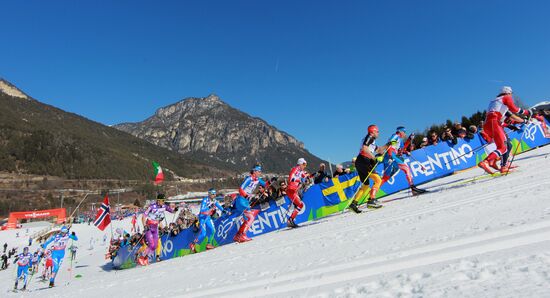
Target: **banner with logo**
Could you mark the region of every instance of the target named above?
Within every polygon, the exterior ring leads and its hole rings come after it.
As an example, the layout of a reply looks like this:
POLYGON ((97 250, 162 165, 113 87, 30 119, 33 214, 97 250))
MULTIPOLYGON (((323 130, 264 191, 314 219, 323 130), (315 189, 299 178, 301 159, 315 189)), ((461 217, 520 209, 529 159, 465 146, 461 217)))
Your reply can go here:
MULTIPOLYGON (((456 145, 446 142, 413 151, 410 156, 405 158, 405 162, 411 169, 415 184, 420 184, 437 179, 475 166, 491 151, 490 145, 486 145, 479 135, 475 135, 473 139, 459 139, 456 145)), ((361 185, 356 172, 332 179, 328 182, 312 186, 303 193, 302 198, 304 205, 296 218, 298 224, 317 219, 342 211, 349 206, 350 200, 361 185)), ((247 235, 253 237, 285 228, 290 214, 293 210, 290 201, 286 196, 269 202, 268 206, 255 206, 261 210, 256 218, 247 235)), ((191 227, 174 236, 168 234, 161 237, 161 260, 184 256, 191 253, 190 246, 199 231, 196 227, 191 227)), ((550 139, 545 139, 541 124, 535 121, 516 132, 507 131, 513 145, 512 152, 523 152, 550 143, 550 139)), ((222 216, 214 221, 215 231, 213 242, 214 247, 231 243, 241 224, 242 214, 235 212, 231 214, 222 216)), ((119 249, 112 263, 115 269, 123 269, 135 267, 135 253, 139 248, 128 246, 119 249)), ((399 172, 379 190, 379 197, 409 188, 404 173, 399 172)), ((195 247, 198 252, 205 250, 206 239, 195 247)), ((377 170, 380 174, 384 169, 384 165, 379 165, 377 170)))
MULTIPOLYGON (((432 146, 428 146, 421 149, 414 150, 410 156, 404 155, 406 164, 410 167, 414 183, 418 185, 476 166, 481 161, 491 152, 496 149, 495 143, 486 144, 479 134, 476 134, 473 139, 458 139, 458 143, 454 145, 450 142, 442 142, 432 146)), ((521 153, 550 143, 550 139, 546 138, 544 133, 542 124, 538 120, 533 120, 530 124, 522 126, 518 131, 505 130, 512 144, 512 153, 521 153)), ((408 183, 406 179, 405 174, 400 171, 395 176, 382 186, 378 194, 379 197, 394 193, 408 188, 408 183)), ((381 174, 384 169, 384 165, 380 164, 377 168, 377 172, 381 174)))
MULTIPOLYGON (((331 179, 321 190, 321 185, 313 185, 303 193, 302 199, 304 206, 298 214, 295 221, 300 224, 304 222, 322 217, 344 209, 359 186, 356 172, 331 179)), ((249 238, 286 228, 288 219, 293 210, 289 200, 286 196, 281 198, 269 201, 268 206, 259 206, 254 208, 261 209, 247 234, 249 238)), ((162 247, 160 256, 161 260, 184 256, 191 253, 190 246, 196 237, 199 230, 193 226, 182 231, 178 235, 174 236, 168 234, 160 237, 162 247)), ((235 242, 234 238, 242 222, 242 215, 236 211, 231 214, 222 216, 214 221, 215 233, 212 243, 215 247, 235 242)), ((116 256, 112 262, 114 268, 119 269, 131 268, 136 266, 135 255, 139 248, 127 246, 118 250, 116 256)), ((206 239, 200 243, 195 248, 198 252, 206 250, 206 239)))

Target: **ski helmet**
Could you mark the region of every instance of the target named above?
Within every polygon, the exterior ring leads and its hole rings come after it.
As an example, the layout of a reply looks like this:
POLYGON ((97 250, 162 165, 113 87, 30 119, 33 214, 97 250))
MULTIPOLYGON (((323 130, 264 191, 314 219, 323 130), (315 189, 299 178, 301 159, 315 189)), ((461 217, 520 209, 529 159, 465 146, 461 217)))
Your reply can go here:
POLYGON ((376 133, 374 132, 379 132, 379 130, 377 126, 375 125, 370 125, 368 128, 368 133, 371 134, 376 133))
POLYGON ((164 201, 165 199, 165 195, 163 193, 159 193, 157 196, 157 200, 161 200, 164 201))
POLYGON ((260 171, 261 172, 262 171, 262 167, 259 165, 257 165, 253 167, 252 170, 253 171, 260 171))
POLYGON ((299 158, 297 162, 298 165, 307 164, 306 160, 303 158, 299 158))
POLYGON ((406 130, 404 126, 400 126, 396 128, 396 132, 401 132, 406 133, 406 130))
POLYGON ((65 226, 64 226, 60 229, 61 233, 68 233, 69 229, 65 226))
POLYGON ((30 250, 29 249, 28 247, 24 247, 23 250, 24 253, 26 253, 30 250))
POLYGON ((512 94, 513 92, 511 87, 509 86, 503 86, 501 90, 501 93, 504 94, 512 94))
POLYGON ((208 191, 208 194, 211 195, 216 195, 217 193, 215 189, 214 188, 210 188, 208 191))

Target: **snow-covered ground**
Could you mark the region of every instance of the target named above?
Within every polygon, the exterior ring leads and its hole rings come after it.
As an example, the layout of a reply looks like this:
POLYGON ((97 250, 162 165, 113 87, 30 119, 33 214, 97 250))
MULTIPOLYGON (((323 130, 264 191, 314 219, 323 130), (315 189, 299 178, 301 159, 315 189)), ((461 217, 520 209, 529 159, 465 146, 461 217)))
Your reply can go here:
MULTIPOLYGON (((298 229, 275 232, 258 237, 249 243, 228 245, 207 252, 170 260, 144 267, 119 271, 111 271, 104 258, 106 247, 101 245, 102 233, 95 228, 85 225, 75 225, 73 229, 79 237, 79 251, 72 275, 81 274, 81 278, 69 280, 69 261, 64 263, 55 288, 15 294, 7 291, 13 286, 14 268, 0 272, 0 289, 5 289, 1 297, 109 297, 239 296, 296 297, 354 297, 358 296, 381 297, 550 297, 550 151, 550 145, 519 156, 515 161, 520 169, 508 176, 457 185, 457 181, 482 174, 481 170, 475 169, 429 183, 423 186, 434 192, 413 199, 403 192, 384 198, 388 202, 384 208, 359 215, 347 212, 312 222, 298 229), (90 237, 96 240, 91 250, 90 237)), ((34 277, 29 289, 40 289, 48 286, 34 277)), ((11 232, 0 232, 0 244, 15 235, 11 232)), ((130 225, 126 222, 114 222, 114 228, 130 225)))

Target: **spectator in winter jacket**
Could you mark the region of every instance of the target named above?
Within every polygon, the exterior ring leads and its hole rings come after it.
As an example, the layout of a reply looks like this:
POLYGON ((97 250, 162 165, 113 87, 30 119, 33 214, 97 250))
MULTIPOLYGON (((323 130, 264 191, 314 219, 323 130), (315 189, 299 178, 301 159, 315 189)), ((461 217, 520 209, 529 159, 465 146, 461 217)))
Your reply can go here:
POLYGON ((457 122, 453 124, 453 127, 452 132, 455 137, 458 137, 458 134, 461 129, 463 129, 462 125, 459 123, 457 122))
POLYGON ((4 253, 6 252, 4 252, 1 257, 2 262, 1 269, 4 270, 2 269, 7 269, 8 265, 8 258, 6 254, 4 253))
POLYGON ((335 178, 341 175, 344 175, 345 174, 344 169, 342 164, 338 164, 336 167, 336 171, 334 172, 332 176, 335 178))
POLYGON ((467 132, 465 128, 461 128, 457 131, 457 135, 456 137, 460 139, 463 139, 467 137, 467 132))
MULTIPOLYGON (((419 146, 421 148, 423 148, 429 145, 428 140, 427 136, 426 138, 425 136, 422 140, 422 141, 419 146)), ((438 136, 436 135, 435 135, 436 137, 438 136)))
POLYGON ((318 171, 315 173, 314 178, 314 184, 318 184, 323 182, 327 182, 328 181, 330 177, 328 173, 326 171, 326 165, 323 163, 321 163, 318 171))
POLYGON ((444 141, 451 142, 452 144, 456 144, 457 142, 456 138, 455 137, 452 133, 451 129, 445 126, 444 129, 445 129, 441 137, 441 140, 444 141))
POLYGON ((281 197, 286 196, 286 194, 287 184, 285 180, 284 180, 279 183, 279 187, 277 195, 277 198, 281 197))
POLYGON ((429 135, 429 137, 428 141, 429 145, 437 145, 440 141, 440 139, 435 131, 431 131, 429 135))

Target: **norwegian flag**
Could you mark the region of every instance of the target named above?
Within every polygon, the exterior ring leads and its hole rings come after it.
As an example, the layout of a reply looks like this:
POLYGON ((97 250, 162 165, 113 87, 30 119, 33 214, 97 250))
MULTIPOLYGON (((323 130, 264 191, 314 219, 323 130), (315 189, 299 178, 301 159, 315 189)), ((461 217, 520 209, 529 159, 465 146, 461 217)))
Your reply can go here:
POLYGON ((108 195, 106 195, 103 202, 98 210, 94 224, 97 227, 102 231, 109 225, 111 221, 110 214, 110 208, 108 195))

